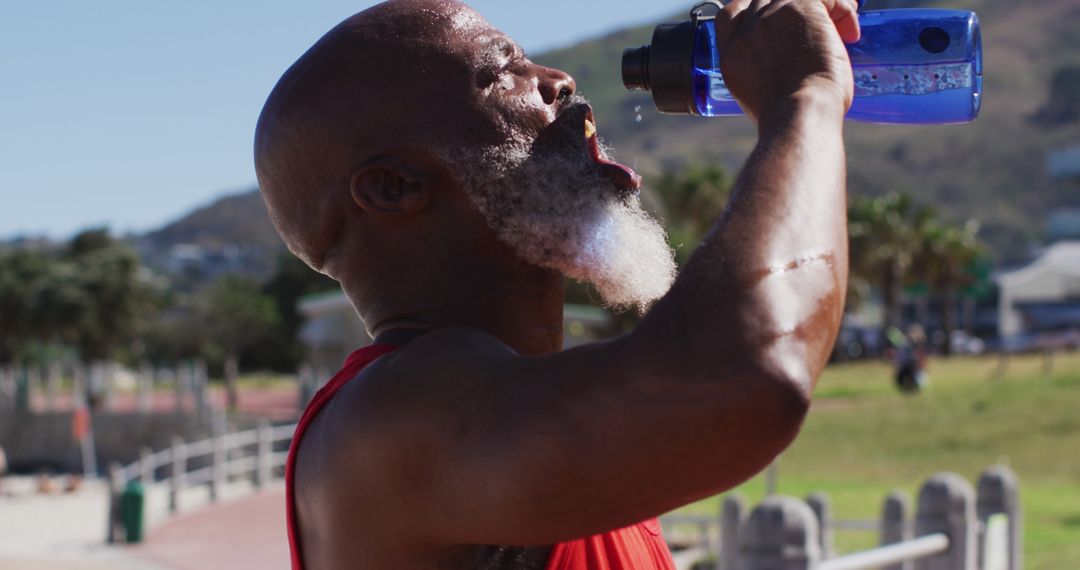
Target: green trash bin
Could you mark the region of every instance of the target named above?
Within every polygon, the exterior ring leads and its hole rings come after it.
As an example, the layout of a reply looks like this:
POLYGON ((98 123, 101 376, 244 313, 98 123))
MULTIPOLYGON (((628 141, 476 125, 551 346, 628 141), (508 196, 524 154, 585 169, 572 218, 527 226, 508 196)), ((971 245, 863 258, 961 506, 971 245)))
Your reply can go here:
POLYGON ((121 521, 124 528, 127 543, 139 543, 143 540, 145 492, 143 485, 136 479, 128 483, 121 497, 121 521))

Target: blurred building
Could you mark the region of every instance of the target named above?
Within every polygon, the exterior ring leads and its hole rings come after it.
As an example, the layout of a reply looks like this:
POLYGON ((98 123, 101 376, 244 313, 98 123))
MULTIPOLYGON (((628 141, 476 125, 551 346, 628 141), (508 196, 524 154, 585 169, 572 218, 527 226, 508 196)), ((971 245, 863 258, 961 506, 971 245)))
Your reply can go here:
MULTIPOLYGON (((340 290, 303 297, 297 305, 305 320, 299 332, 299 337, 305 348, 305 357, 316 371, 337 370, 351 352, 372 342, 364 326, 345 295, 340 290)), ((613 317, 608 311, 595 307, 579 305, 566 305, 564 312, 564 347, 569 348, 607 337, 613 326, 613 317)))
POLYGON ((299 338, 305 349, 305 357, 316 371, 333 371, 339 369, 349 354, 359 348, 369 345, 372 340, 346 296, 339 290, 302 297, 298 303, 298 310, 305 320, 298 333, 299 338))
POLYGON ((1050 153, 1047 158, 1047 170, 1050 177, 1055 179, 1075 177, 1080 177, 1080 145, 1074 146, 1050 153))
POLYGON ((999 334, 1004 338, 1022 335, 1062 331, 1080 328, 1080 241, 1059 241, 1051 245, 1027 266, 997 275, 996 280, 1000 288, 999 305, 999 334))

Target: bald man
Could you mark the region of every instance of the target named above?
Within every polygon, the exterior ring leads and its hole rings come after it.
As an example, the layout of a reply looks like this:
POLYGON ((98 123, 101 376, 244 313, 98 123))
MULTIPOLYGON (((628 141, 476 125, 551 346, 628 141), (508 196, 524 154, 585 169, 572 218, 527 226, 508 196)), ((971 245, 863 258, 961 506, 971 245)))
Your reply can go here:
POLYGON ((260 185, 274 223, 291 251, 316 270, 337 279, 376 341, 353 355, 307 409, 294 439, 287 470, 290 537, 294 569, 673 568, 654 517, 737 485, 762 469, 796 437, 840 323, 847 275, 843 117, 852 99, 852 75, 843 42, 858 39, 855 0, 734 0, 717 18, 725 79, 743 108, 759 125, 759 142, 743 170, 724 214, 678 277, 662 228, 639 204, 640 178, 598 143, 595 119, 570 75, 532 63, 515 43, 462 3, 445 0, 391 0, 351 17, 325 35, 286 72, 266 102, 256 133, 255 156, 260 185), (594 284, 610 306, 647 312, 630 335, 562 351, 564 275, 594 284))

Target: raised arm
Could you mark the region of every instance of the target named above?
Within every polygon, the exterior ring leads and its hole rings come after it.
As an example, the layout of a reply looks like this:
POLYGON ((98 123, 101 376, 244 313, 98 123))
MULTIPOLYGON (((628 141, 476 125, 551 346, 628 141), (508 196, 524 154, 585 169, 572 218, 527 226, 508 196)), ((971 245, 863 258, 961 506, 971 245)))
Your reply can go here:
POLYGON ((795 437, 807 409, 812 388, 825 363, 841 318, 847 274, 843 116, 851 101, 851 71, 840 39, 857 37, 853 3, 846 0, 759 0, 730 4, 716 26, 725 43, 724 74, 733 92, 760 127, 760 140, 740 177, 728 208, 675 284, 635 331, 625 337, 541 358, 522 358, 491 337, 466 331, 438 331, 424 336, 373 366, 347 396, 358 425, 329 431, 356 440, 351 469, 358 485, 381 489, 389 529, 404 524, 437 544, 546 544, 625 526, 731 487, 760 470, 795 437))

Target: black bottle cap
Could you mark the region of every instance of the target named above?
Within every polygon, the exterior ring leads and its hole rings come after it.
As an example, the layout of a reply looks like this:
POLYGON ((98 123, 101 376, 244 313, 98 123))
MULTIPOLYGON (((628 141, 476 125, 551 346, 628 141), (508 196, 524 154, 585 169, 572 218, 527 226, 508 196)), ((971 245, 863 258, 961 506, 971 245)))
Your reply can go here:
POLYGON ((657 27, 654 32, 648 58, 648 82, 657 110, 662 113, 675 114, 698 114, 694 102, 692 73, 694 42, 696 29, 693 22, 684 22, 677 24, 664 24, 657 27))
POLYGON ((624 85, 628 90, 635 90, 650 91, 649 64, 650 46, 643 46, 639 48, 625 48, 622 58, 622 77, 624 85))

